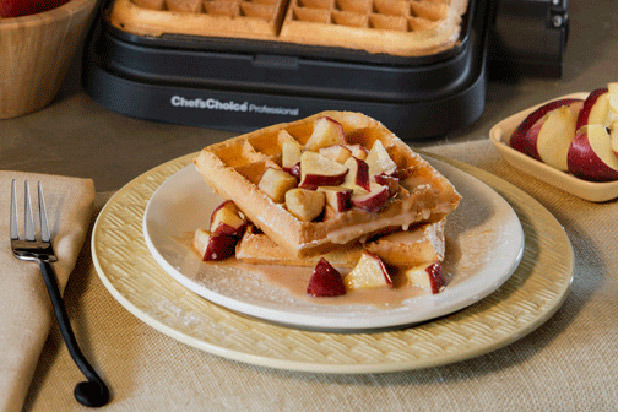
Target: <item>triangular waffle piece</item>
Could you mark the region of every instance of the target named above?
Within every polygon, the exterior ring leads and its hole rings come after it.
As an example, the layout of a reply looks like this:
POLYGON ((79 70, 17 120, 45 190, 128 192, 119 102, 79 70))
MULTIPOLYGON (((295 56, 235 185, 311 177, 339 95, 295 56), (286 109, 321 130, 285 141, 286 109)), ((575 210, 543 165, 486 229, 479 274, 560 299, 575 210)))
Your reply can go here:
POLYGON ((392 232, 410 227, 418 223, 433 223, 441 220, 458 206, 460 197, 450 182, 379 122, 363 114, 347 112, 324 112, 290 123, 271 126, 206 147, 193 161, 209 186, 225 199, 233 200, 239 209, 275 243, 288 250, 291 255, 298 257, 317 255, 377 234, 392 232), (290 205, 274 200, 258 187, 267 170, 280 168, 282 160, 282 141, 280 132, 299 143, 301 147, 305 146, 313 133, 315 121, 325 117, 339 123, 345 134, 346 144, 353 146, 358 145, 368 148, 382 144, 396 167, 392 172, 400 178, 394 194, 377 211, 368 211, 355 207, 349 210, 335 213, 324 213, 319 221, 306 221, 289 212, 290 205))

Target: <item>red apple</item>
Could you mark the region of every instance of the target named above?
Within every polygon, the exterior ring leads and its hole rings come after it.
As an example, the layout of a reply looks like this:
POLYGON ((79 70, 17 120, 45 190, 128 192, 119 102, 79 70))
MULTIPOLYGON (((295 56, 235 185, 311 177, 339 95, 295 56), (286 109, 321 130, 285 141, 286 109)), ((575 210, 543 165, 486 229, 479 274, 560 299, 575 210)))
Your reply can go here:
POLYGON ((317 151, 321 148, 336 145, 346 145, 346 137, 342 125, 330 117, 325 116, 317 119, 314 124, 314 128, 312 133, 305 145, 305 149, 311 151, 317 151))
POLYGON ((390 192, 388 187, 371 182, 370 187, 370 191, 360 190, 355 193, 353 192, 351 200, 353 207, 370 212, 377 212, 383 207, 390 197, 390 192))
POLYGON ((318 191, 324 192, 327 204, 331 207, 337 212, 343 212, 347 211, 351 209, 352 203, 351 205, 352 190, 339 186, 323 186, 318 188, 318 191))
POLYGON ((588 96, 584 102, 584 105, 578 117, 576 125, 576 130, 578 130, 585 125, 592 124, 601 124, 606 125, 606 120, 608 116, 608 88, 599 88, 592 91, 588 96))
POLYGON ((442 267, 439 261, 436 262, 428 265, 426 264, 407 268, 403 273, 406 278, 409 285, 429 291, 431 291, 434 295, 442 291, 446 283, 442 267))
POLYGON ((219 205, 213 212, 211 216, 211 223, 210 230, 213 235, 219 235, 242 236, 246 224, 246 220, 233 201, 229 200, 219 205))
POLYGON ((367 163, 364 161, 354 157, 350 157, 345 163, 344 165, 348 170, 345 181, 345 185, 348 187, 353 188, 357 186, 364 189, 368 191, 370 190, 369 167, 367 163))
POLYGON ((300 162, 301 150, 300 145, 297 141, 293 140, 289 140, 282 143, 282 167, 285 171, 286 168, 291 169, 295 165, 300 162))
POLYGON ((311 152, 305 151, 301 156, 300 168, 301 172, 301 180, 300 187, 307 188, 314 188, 318 186, 336 186, 342 184, 345 180, 346 175, 348 171, 347 167, 341 164, 331 160, 315 152, 311 152))
POLYGON ((598 124, 584 126, 577 132, 574 139, 571 143, 568 153, 568 167, 570 172, 574 175, 581 178, 594 181, 601 181, 618 180, 618 158, 612 150, 611 139, 605 126, 598 124))
POLYGON ((383 173, 374 176, 375 183, 385 186, 389 187, 389 192, 391 196, 395 195, 397 193, 399 186, 399 179, 393 176, 387 175, 383 173))
POLYGON ((281 169, 275 168, 267 168, 262 176, 258 185, 258 188, 267 195, 275 202, 279 203, 283 202, 286 192, 291 189, 296 187, 298 182, 295 177, 281 169))
POLYGON ((291 175, 295 177, 296 179, 300 181, 301 174, 300 169, 300 162, 298 162, 295 164, 290 168, 283 167, 282 170, 291 175))
POLYGON ((289 212, 302 221, 312 221, 321 215, 324 209, 326 203, 325 194, 320 191, 297 188, 288 191, 285 195, 285 206, 289 212))
POLYGON ((538 133, 536 141, 537 150, 540 160, 548 165, 560 170, 568 171, 567 156, 570 144, 575 135, 575 131, 576 121, 583 102, 578 102, 562 106, 549 112, 546 116, 541 128, 538 133))
POLYGON ((319 149, 319 154, 329 159, 343 164, 352 156, 352 152, 346 147, 341 145, 336 145, 332 146, 324 147, 319 149))
POLYGON ((547 114, 553 110, 562 106, 580 101, 582 99, 567 98, 569 99, 562 99, 550 102, 539 107, 525 118, 514 131, 509 143, 512 148, 536 159, 540 159, 537 150, 537 137, 547 114))
POLYGON ((351 152, 352 156, 353 156, 359 159, 364 160, 367 158, 368 154, 368 150, 364 147, 358 144, 354 145, 350 145, 346 146, 351 152))
POLYGON ((436 262, 432 265, 427 267, 426 270, 430 281, 432 293, 436 294, 442 291, 446 284, 442 266, 440 262, 436 262))
POLYGON ((376 140, 368 154, 366 161, 369 167, 369 175, 372 176, 383 173, 387 175, 391 175, 397 171, 397 164, 393 161, 380 140, 376 140))
POLYGON ((345 276, 344 280, 345 284, 348 289, 370 288, 381 287, 393 287, 392 279, 383 261, 377 256, 364 250, 356 266, 345 276))
POLYGON ((224 235, 215 235, 203 229, 197 229, 194 234, 193 246, 204 261, 217 261, 226 259, 234 254, 236 245, 238 238, 234 236, 224 235))
POLYGON ((314 297, 333 297, 345 294, 346 292, 346 288, 338 271, 332 267, 328 261, 322 257, 315 267, 312 275, 309 281, 307 289, 308 294, 314 297))

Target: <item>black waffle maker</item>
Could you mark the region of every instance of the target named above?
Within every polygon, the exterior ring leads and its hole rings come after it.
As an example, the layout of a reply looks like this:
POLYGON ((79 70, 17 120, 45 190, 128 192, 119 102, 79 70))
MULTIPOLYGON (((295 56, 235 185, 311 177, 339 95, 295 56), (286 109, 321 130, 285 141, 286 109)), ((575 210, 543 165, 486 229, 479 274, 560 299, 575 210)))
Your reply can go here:
POLYGON ((428 56, 406 57, 330 47, 288 44, 271 41, 216 38, 170 34, 157 37, 141 36, 122 31, 108 24, 105 17, 109 3, 104 1, 89 36, 84 54, 83 81, 85 90, 93 99, 109 109, 129 116, 165 122, 244 132, 272 124, 292 121, 325 110, 344 110, 361 112, 379 120, 404 140, 417 140, 440 136, 471 123, 483 112, 487 81, 486 68, 489 27, 494 20, 492 0, 472 0, 462 20, 461 40, 451 49, 428 56))

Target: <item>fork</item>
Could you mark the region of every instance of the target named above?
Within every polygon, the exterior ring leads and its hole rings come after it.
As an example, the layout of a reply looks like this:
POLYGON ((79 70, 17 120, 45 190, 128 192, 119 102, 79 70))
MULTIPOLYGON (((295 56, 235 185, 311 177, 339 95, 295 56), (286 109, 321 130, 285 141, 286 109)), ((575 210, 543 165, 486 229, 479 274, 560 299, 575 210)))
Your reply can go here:
POLYGON ((109 390, 105 384, 83 355, 78 345, 67 315, 63 299, 60 293, 55 274, 50 263, 57 260, 51 240, 41 184, 37 182, 38 194, 40 233, 39 238, 35 238, 32 208, 30 198, 28 181, 24 180, 24 238, 20 239, 18 234, 17 221, 15 178, 11 183, 10 230, 11 246, 13 254, 21 260, 37 261, 50 297, 58 323, 59 329, 72 358, 87 380, 77 384, 74 390, 75 399, 84 406, 99 407, 109 403, 109 390))

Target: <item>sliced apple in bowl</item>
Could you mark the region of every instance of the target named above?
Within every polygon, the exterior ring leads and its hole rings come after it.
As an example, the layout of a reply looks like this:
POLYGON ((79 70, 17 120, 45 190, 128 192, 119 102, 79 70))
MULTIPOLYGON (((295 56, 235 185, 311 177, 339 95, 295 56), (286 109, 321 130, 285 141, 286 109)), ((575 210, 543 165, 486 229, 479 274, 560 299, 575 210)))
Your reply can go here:
POLYGON ((593 124, 584 126, 578 130, 569 148, 568 155, 568 168, 571 173, 576 176, 587 180, 596 181, 605 181, 618 180, 618 158, 612 149, 612 142, 605 126, 600 124, 593 124))
POLYGON ((591 92, 585 100, 583 107, 578 117, 576 125, 576 130, 578 130, 582 127, 589 124, 605 124, 608 116, 609 104, 608 88, 597 88, 591 92))
POLYGON ((575 136, 577 116, 584 103, 580 102, 575 102, 550 111, 538 133, 536 141, 537 150, 540 160, 548 165, 563 171, 568 171, 567 155, 571 142, 575 136))
POLYGON ((510 139, 509 144, 512 148, 536 159, 541 160, 538 150, 538 138, 549 115, 553 111, 564 106, 570 105, 574 103, 579 103, 583 100, 574 98, 564 98, 547 103, 541 106, 528 115, 518 126, 513 133, 510 139))

